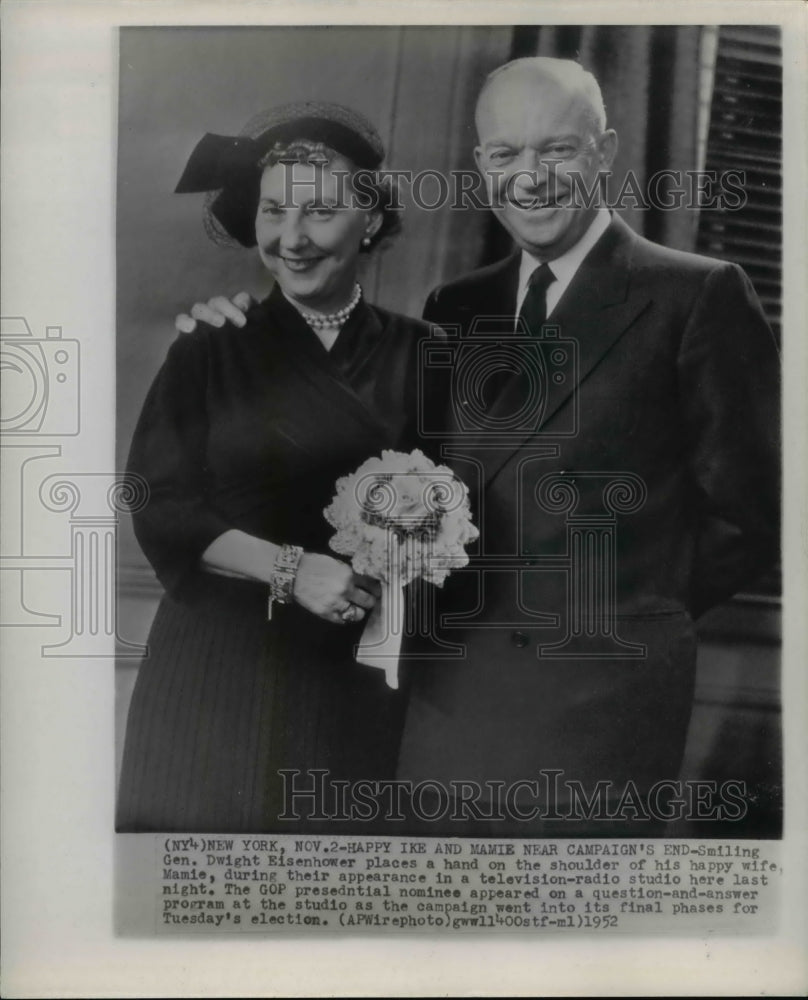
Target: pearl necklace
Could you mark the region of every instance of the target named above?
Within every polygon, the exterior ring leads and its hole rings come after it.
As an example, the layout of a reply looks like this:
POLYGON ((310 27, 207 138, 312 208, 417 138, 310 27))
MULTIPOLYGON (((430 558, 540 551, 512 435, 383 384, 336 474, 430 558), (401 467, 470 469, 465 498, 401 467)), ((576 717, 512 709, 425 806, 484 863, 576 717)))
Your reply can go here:
POLYGON ((354 287, 351 299, 346 306, 332 313, 326 314, 311 313, 300 310, 302 317, 315 331, 337 327, 341 327, 354 310, 362 295, 361 286, 357 283, 354 287))

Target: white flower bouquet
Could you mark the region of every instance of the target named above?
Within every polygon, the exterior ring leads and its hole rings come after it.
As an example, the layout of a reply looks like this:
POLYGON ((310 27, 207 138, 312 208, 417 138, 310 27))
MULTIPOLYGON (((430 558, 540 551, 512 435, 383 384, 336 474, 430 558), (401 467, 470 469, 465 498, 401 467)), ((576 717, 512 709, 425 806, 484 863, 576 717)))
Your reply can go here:
POLYGON ((467 488, 451 469, 434 463, 418 449, 408 454, 385 449, 380 456, 366 460, 353 474, 337 480, 335 496, 323 515, 336 530, 329 543, 333 551, 351 557, 353 571, 380 580, 381 598, 368 618, 356 655, 358 662, 384 669, 388 685, 398 687, 398 665, 403 627, 403 587, 418 578, 441 586, 451 571, 469 563, 464 547, 479 536, 471 519, 467 488))

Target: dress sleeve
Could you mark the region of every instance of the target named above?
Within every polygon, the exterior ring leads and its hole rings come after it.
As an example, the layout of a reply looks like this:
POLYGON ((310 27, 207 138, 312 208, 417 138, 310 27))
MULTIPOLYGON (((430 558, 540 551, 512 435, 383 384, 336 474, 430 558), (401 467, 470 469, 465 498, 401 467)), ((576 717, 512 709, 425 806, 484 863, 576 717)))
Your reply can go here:
POLYGON ((128 473, 142 477, 148 488, 148 499, 144 507, 133 515, 135 534, 145 554, 166 590, 177 595, 185 591, 199 570, 200 556, 212 541, 231 527, 209 503, 207 459, 208 414, 207 410, 208 360, 207 342, 203 329, 193 334, 182 335, 174 342, 148 393, 134 433, 127 468, 128 473))
POLYGON ((686 425, 690 439, 691 470, 695 487, 698 524, 697 550, 691 589, 691 610, 697 616, 752 583, 776 560, 779 550, 780 474, 780 368, 777 348, 749 279, 737 265, 723 264, 709 275, 689 319, 680 351, 679 372, 686 425))

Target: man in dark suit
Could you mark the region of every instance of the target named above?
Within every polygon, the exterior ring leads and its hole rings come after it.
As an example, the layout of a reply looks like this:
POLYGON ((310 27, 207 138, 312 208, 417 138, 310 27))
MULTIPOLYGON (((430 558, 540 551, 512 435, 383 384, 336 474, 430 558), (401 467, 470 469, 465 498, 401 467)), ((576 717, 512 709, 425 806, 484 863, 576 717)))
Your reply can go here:
MULTIPOLYGON (((416 813, 437 817, 407 827, 427 832, 529 835, 620 835, 659 832, 663 820, 684 813, 731 819, 744 813, 737 789, 715 790, 712 801, 693 802, 677 784, 693 700, 696 656, 695 618, 753 581, 776 558, 779 542, 779 359, 772 336, 747 276, 735 265, 661 247, 635 235, 620 219, 588 197, 611 166, 617 146, 595 79, 572 61, 539 58, 514 61, 491 74, 478 98, 476 163, 488 184, 494 212, 518 245, 517 254, 432 291, 423 316, 448 334, 426 357, 426 399, 450 398, 449 415, 425 414, 425 434, 469 486, 481 539, 470 569, 452 575, 435 602, 429 633, 409 645, 407 718, 399 765, 399 777, 421 785, 416 813)), ((213 300, 229 318, 241 319, 230 302, 213 300)), ((211 320, 210 310, 196 306, 197 318, 211 320)))
MULTIPOLYGON (((778 352, 750 283, 738 266, 663 248, 637 236, 616 216, 584 198, 611 164, 616 148, 596 81, 573 62, 538 58, 514 61, 491 74, 477 106, 477 164, 487 179, 496 216, 513 237, 521 252, 432 291, 423 317, 448 331, 453 356, 452 404, 444 453, 471 488, 481 527, 480 552, 470 571, 451 578, 438 605, 438 639, 462 646, 461 657, 414 661, 399 775, 412 781, 471 782, 467 795, 496 803, 502 782, 511 797, 491 824, 471 804, 460 810, 472 831, 508 833, 643 833, 681 807, 674 800, 685 741, 692 704, 696 655, 694 619, 750 583, 776 558, 779 541, 778 352), (494 335, 490 317, 509 317, 494 335), (584 818, 593 795, 599 804, 584 818)), ((452 821, 432 826, 450 833, 452 821)))

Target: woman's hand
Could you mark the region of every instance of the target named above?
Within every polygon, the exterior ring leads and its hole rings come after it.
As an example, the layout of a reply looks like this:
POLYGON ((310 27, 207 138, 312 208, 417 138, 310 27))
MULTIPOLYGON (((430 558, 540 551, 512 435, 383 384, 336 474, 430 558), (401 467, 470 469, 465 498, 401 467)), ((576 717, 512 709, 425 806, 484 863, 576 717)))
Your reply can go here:
POLYGON ((349 565, 330 556, 316 553, 304 553, 298 566, 293 591, 294 598, 304 608, 327 621, 340 624, 361 621, 374 606, 380 593, 380 586, 377 580, 355 574, 349 565), (349 618, 343 617, 347 611, 349 618))
MULTIPOLYGON (((355 574, 349 565, 328 555, 304 552, 297 567, 293 589, 293 598, 305 609, 331 623, 343 624, 361 621, 374 606, 382 590, 378 580, 355 574)), ((202 565, 206 571, 222 575, 254 580, 269 584, 279 549, 276 544, 250 535, 238 529, 229 529, 212 542, 202 555, 202 565)))

